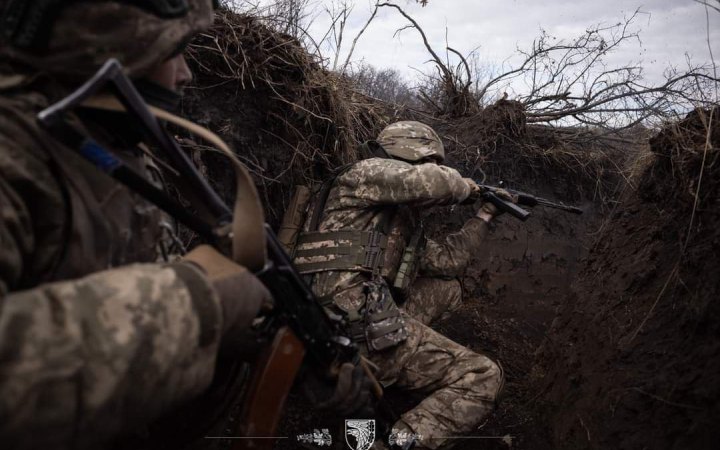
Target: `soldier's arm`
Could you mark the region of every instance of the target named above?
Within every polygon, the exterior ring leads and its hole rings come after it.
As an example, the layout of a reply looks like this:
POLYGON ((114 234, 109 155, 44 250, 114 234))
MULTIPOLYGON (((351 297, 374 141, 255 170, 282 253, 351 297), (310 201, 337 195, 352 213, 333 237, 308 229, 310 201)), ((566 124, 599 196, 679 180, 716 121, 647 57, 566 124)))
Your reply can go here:
POLYGON ((488 226, 486 222, 474 216, 466 222, 459 232, 450 234, 441 242, 428 240, 424 251, 420 256, 420 274, 427 276, 453 277, 461 276, 469 264, 472 257, 481 253, 483 242, 488 231, 488 226))
POLYGON ((217 296, 200 270, 188 264, 164 265, 152 264, 134 265, 92 274, 80 279, 34 286, 26 270, 30 261, 42 260, 38 231, 47 225, 42 222, 45 207, 63 207, 61 192, 43 163, 3 146, 7 142, 0 137, 0 346, 0 440, 10 448, 20 448, 30 440, 37 447, 59 448, 70 442, 77 444, 105 439, 149 421, 176 404, 200 393, 209 385, 213 374, 222 316, 217 296))
POLYGON ((362 161, 338 178, 337 184, 340 188, 342 197, 354 198, 372 205, 405 204, 416 206, 422 206, 441 205, 459 203, 465 200, 471 194, 471 188, 456 170, 445 166, 428 163, 413 165, 402 161, 390 159, 374 158, 362 161))

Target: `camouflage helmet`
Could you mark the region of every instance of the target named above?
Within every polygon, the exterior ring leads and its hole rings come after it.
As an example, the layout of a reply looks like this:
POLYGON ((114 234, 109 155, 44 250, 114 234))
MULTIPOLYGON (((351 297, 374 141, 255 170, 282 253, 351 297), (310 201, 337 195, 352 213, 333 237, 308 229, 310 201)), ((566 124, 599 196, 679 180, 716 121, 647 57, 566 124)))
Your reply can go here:
POLYGON ((0 62, 16 62, 33 70, 73 79, 85 79, 95 73, 104 62, 111 58, 117 58, 125 68, 128 76, 141 77, 156 65, 172 56, 188 42, 195 34, 211 25, 216 1, 210 0, 110 0, 106 1, 30 0, 0 0, 0 62))
POLYGON ((445 157, 444 147, 441 140, 435 131, 429 126, 420 122, 414 121, 400 121, 389 125, 380 133, 377 140, 390 155, 396 158, 412 162, 420 161, 426 158, 431 158, 436 159, 439 163, 443 161, 445 157))

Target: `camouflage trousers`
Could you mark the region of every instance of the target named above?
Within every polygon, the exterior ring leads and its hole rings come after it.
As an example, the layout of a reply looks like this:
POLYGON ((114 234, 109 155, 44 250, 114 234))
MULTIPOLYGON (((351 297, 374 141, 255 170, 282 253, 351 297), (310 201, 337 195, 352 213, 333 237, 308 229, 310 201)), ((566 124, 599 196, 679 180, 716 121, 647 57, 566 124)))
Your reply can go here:
POLYGON ((409 315, 424 324, 428 325, 437 320, 445 319, 462 305, 462 287, 460 281, 456 279, 452 279, 448 280, 439 278, 425 277, 415 279, 411 287, 405 302, 402 307, 409 315))
POLYGON ((458 441, 451 438, 474 433, 479 426, 494 410, 495 400, 503 384, 502 369, 488 357, 474 352, 456 343, 403 312, 403 316, 409 336, 407 340, 388 350, 372 353, 369 358, 379 367, 378 378, 385 385, 393 384, 401 389, 429 394, 419 405, 401 415, 401 419, 393 428, 411 432, 422 437, 416 447, 432 449, 447 448, 458 441))

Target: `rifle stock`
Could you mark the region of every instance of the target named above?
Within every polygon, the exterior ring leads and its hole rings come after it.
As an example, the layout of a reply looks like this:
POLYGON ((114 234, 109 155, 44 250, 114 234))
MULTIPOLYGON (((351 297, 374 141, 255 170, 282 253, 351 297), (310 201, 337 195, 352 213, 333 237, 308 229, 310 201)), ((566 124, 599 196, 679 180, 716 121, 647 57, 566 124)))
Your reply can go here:
POLYGON ((482 197, 485 201, 489 201, 490 202, 497 207, 500 211, 508 213, 521 220, 521 221, 525 221, 531 214, 530 212, 524 209, 509 201, 503 199, 497 196, 494 192, 488 191, 483 194, 482 197))
POLYGON ((277 332, 271 344, 260 357, 255 366, 252 379, 239 420, 239 434, 246 438, 237 440, 231 448, 235 450, 268 450, 272 448, 276 440, 272 439, 283 411, 286 399, 303 362, 305 355, 304 345, 289 327, 282 327, 277 332))

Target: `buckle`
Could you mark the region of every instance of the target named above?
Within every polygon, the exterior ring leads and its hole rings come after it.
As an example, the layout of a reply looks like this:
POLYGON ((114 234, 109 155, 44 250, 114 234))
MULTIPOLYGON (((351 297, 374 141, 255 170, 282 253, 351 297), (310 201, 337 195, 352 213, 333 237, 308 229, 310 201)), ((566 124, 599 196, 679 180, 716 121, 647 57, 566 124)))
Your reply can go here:
POLYGON ((363 266, 372 269, 374 273, 382 264, 381 257, 385 248, 384 241, 384 234, 377 231, 368 232, 368 241, 365 247, 363 266))

